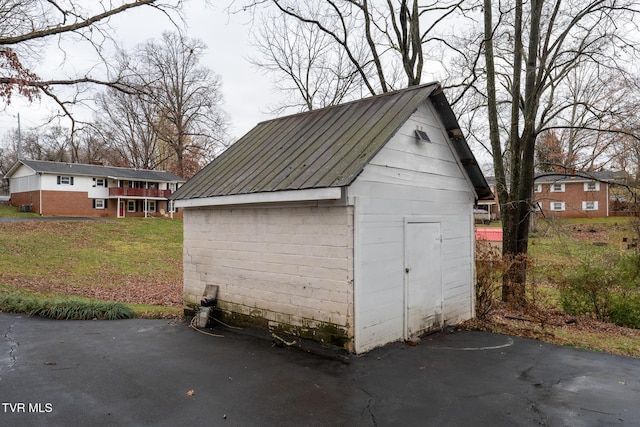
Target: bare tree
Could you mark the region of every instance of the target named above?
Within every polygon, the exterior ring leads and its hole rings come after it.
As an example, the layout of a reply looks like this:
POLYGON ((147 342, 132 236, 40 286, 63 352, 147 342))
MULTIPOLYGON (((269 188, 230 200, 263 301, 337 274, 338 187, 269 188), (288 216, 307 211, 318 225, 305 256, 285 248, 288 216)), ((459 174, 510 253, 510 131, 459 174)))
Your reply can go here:
POLYGON ((68 130, 59 125, 47 127, 39 137, 39 144, 42 148, 44 152, 44 157, 40 160, 44 160, 60 162, 67 162, 76 161, 78 160, 73 158, 73 151, 71 145, 71 139, 68 130))
POLYGON ((355 92, 359 92, 362 86, 362 79, 357 69, 348 58, 344 50, 336 49, 332 38, 312 24, 301 21, 288 15, 268 13, 261 18, 260 26, 253 43, 257 52, 250 61, 260 69, 273 74, 276 89, 288 95, 287 100, 281 105, 275 106, 274 111, 279 112, 291 108, 301 111, 335 105, 348 98, 355 92))
POLYGON ((98 111, 93 128, 96 129, 96 134, 106 147, 111 151, 112 157, 111 161, 121 166, 143 169, 157 169, 165 159, 161 157, 158 147, 158 131, 154 123, 157 119, 155 106, 145 100, 143 96, 129 94, 110 88, 96 96, 98 111))
POLYGON ((0 0, 0 100, 9 105, 14 94, 25 96, 30 101, 43 95, 58 105, 57 117, 65 117, 70 120, 71 143, 75 146, 73 140, 77 122, 73 115, 73 106, 90 99, 87 94, 89 86, 104 85, 126 91, 131 91, 118 75, 109 76, 106 50, 117 43, 112 36, 111 19, 135 8, 145 7, 164 15, 171 20, 180 15, 170 15, 178 10, 182 0, 107 0, 96 2, 77 0, 0 0), (88 69, 73 74, 56 72, 41 68, 41 59, 47 46, 56 46, 62 55, 62 61, 67 62, 72 53, 69 49, 84 45, 89 45, 95 54, 93 62, 88 69), (102 65, 98 71, 96 65, 102 65))
POLYGON ((96 135, 92 127, 82 127, 76 134, 73 139, 77 151, 76 158, 79 163, 94 164, 107 164, 116 166, 129 167, 129 163, 122 162, 120 157, 107 145, 105 145, 103 140, 96 135))
MULTIPOLYGON (((68 129, 57 124, 43 127, 22 130, 20 139, 21 145, 22 158, 34 160, 40 160, 64 162, 77 161, 77 159, 73 159, 74 151, 70 143, 71 138, 68 129)), ((18 155, 18 138, 17 129, 7 133, 3 139, 3 151, 5 158, 10 159, 7 164, 9 168, 17 161, 18 155)))
MULTIPOLYGON (((562 92, 570 90, 570 76, 577 70, 595 70, 589 84, 594 85, 607 69, 623 79, 626 75, 624 65, 633 58, 635 45, 627 36, 638 33, 633 21, 637 12, 637 3, 632 0, 563 1, 557 0, 535 0, 528 2, 515 0, 497 3, 485 0, 482 11, 484 27, 482 49, 467 53, 469 67, 465 83, 459 85, 469 97, 478 100, 476 107, 485 110, 489 125, 489 137, 502 213, 504 234, 503 245, 504 254, 515 258, 527 253, 529 225, 532 208, 535 150, 539 134, 550 129, 577 129, 599 131, 611 131, 602 126, 616 111, 603 104, 599 106, 589 99, 589 91, 574 91, 571 97, 562 92)), ((502 299, 520 304, 525 304, 526 262, 516 263, 504 277, 502 299)))
POLYGON ((618 169, 626 171, 633 176, 636 184, 640 181, 640 116, 637 114, 640 109, 640 76, 637 76, 633 79, 624 81, 617 84, 619 91, 624 94, 625 103, 622 107, 622 111, 617 115, 619 129, 620 129, 610 151, 612 162, 618 169))
MULTIPOLYGON (((193 162, 202 163, 212 158, 226 147, 227 116, 221 108, 222 99, 220 79, 211 70, 200 65, 199 61, 206 48, 205 44, 200 40, 187 38, 174 33, 164 33, 160 41, 152 40, 141 46, 123 63, 128 66, 131 73, 130 81, 138 90, 140 104, 135 107, 136 111, 144 111, 144 116, 138 115, 141 124, 135 124, 140 131, 135 133, 148 132, 145 138, 149 144, 157 144, 155 148, 148 145, 149 154, 158 156, 152 161, 174 163, 168 169, 186 178, 195 173, 193 162), (151 148, 157 150, 153 154, 151 148)), ((134 124, 123 123, 119 125, 133 133, 134 124)))
POLYGON ((53 89, 57 86, 66 86, 84 83, 97 83, 118 86, 118 80, 101 80, 90 77, 88 73, 78 77, 42 80, 37 75, 37 70, 31 70, 25 63, 25 58, 31 55, 36 55, 43 42, 57 38, 59 44, 64 36, 72 36, 89 42, 100 55, 102 51, 102 44, 107 40, 111 40, 108 24, 110 18, 134 8, 144 6, 156 9, 164 13, 176 6, 156 0, 116 1, 118 0, 103 1, 93 4, 81 1, 65 0, 60 1, 42 0, 0 0, 0 76, 0 96, 8 103, 15 90, 30 98, 41 92, 53 98, 64 109, 66 104, 56 96, 53 89))
MULTIPOLYGON (((447 40, 436 35, 437 27, 449 18, 463 12, 464 0, 449 0, 422 4, 417 0, 386 1, 368 0, 317 0, 301 2, 293 0, 250 0, 243 2, 234 2, 231 11, 256 10, 260 5, 277 11, 283 16, 294 19, 302 25, 292 27, 286 38, 305 36, 309 40, 313 40, 313 34, 325 36, 313 46, 326 46, 336 53, 331 63, 331 71, 343 78, 356 78, 351 74, 356 72, 357 78, 365 93, 373 95, 402 87, 417 85, 422 81, 426 54, 433 43, 433 49, 447 40)), ((274 46, 281 38, 268 38, 260 42, 271 60, 265 62, 269 67, 282 62, 283 58, 302 59, 295 46, 288 44, 274 46)), ((311 69, 328 67, 324 61, 319 61, 318 66, 301 67, 301 73, 311 69)), ((284 66, 283 77, 291 79, 297 76, 284 66)), ((308 87, 300 93, 307 94, 313 92, 313 87, 308 87)), ((297 84, 304 83, 304 78, 297 78, 297 84)), ((435 55, 426 59, 439 60, 435 55)))

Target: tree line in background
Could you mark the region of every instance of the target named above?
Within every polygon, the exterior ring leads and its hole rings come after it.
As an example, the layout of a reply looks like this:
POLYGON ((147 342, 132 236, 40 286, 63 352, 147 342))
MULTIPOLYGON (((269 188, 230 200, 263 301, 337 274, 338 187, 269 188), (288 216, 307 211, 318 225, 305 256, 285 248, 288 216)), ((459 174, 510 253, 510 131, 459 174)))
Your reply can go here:
POLYGON ((113 39, 109 19, 134 8, 146 7, 174 19, 170 12, 177 12, 182 2, 170 0, 163 2, 155 0, 121 1, 93 4, 68 0, 57 2, 42 0, 0 0, 0 98, 8 104, 16 92, 31 100, 43 96, 51 98, 59 106, 59 115, 65 117, 70 125, 62 125, 58 117, 53 117, 48 124, 32 129, 19 129, 0 140, 0 174, 4 174, 16 162, 19 150, 24 158, 68 162, 99 163, 132 168, 166 170, 188 179, 227 145, 227 116, 221 108, 222 98, 219 77, 200 63, 207 46, 200 40, 187 37, 177 31, 164 33, 159 40, 151 39, 129 51, 118 47, 118 42, 113 39), (45 80, 39 77, 31 60, 41 54, 44 40, 58 40, 61 52, 66 55, 65 38, 86 42, 97 55, 95 68, 102 67, 99 79, 91 76, 91 72, 71 78, 45 80), (94 110, 93 119, 81 121, 73 114, 73 106, 80 103, 94 110))
POLYGON ((226 146, 226 129, 228 118, 220 106, 222 101, 219 78, 208 68, 200 66, 199 61, 206 48, 202 41, 184 37, 176 33, 164 33, 160 40, 150 40, 131 52, 119 51, 115 65, 120 76, 119 84, 126 84, 126 90, 116 87, 106 87, 95 96, 95 113, 92 121, 73 121, 73 130, 58 124, 51 124, 31 129, 17 129, 0 141, 0 174, 4 174, 16 161, 19 153, 26 159, 66 162, 95 163, 139 169, 166 170, 186 178, 191 177, 226 146))

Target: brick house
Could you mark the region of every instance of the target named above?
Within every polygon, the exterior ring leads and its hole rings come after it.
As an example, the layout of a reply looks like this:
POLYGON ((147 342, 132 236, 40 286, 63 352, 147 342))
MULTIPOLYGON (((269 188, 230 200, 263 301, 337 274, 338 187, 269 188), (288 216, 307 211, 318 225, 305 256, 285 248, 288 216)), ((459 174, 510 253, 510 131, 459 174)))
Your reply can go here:
POLYGON ((433 83, 260 123, 170 196, 184 212, 184 308, 195 309, 208 286, 218 286, 218 313, 231 321, 277 330, 341 346, 358 354, 396 340, 411 339, 427 331, 469 319, 474 315, 474 240, 473 207, 476 200, 493 197, 439 84, 433 83))
POLYGON ((96 165, 28 160, 19 160, 8 172, 5 177, 9 182, 11 204, 43 215, 58 216, 78 216, 119 218, 130 217, 161 216, 173 217, 181 214, 168 198, 185 180, 169 172, 123 168, 96 165))
POLYGON ((611 187, 624 182, 624 173, 608 171, 578 172, 570 175, 550 174, 538 174, 535 179, 534 188, 534 196, 537 206, 538 213, 546 217, 557 218, 588 218, 607 217, 611 215, 611 187))
MULTIPOLYGON (((570 175, 547 173, 536 174, 534 184, 534 197, 537 215, 552 218, 574 218, 605 217, 622 214, 616 212, 616 207, 612 206, 612 199, 616 198, 611 191, 614 186, 625 183, 626 176, 624 172, 611 171, 582 172, 576 172, 570 175)), ((482 200, 478 201, 476 213, 476 222, 482 222, 486 217, 495 220, 500 220, 500 211, 497 188, 494 177, 487 177, 487 181, 494 195, 493 200, 482 200)))

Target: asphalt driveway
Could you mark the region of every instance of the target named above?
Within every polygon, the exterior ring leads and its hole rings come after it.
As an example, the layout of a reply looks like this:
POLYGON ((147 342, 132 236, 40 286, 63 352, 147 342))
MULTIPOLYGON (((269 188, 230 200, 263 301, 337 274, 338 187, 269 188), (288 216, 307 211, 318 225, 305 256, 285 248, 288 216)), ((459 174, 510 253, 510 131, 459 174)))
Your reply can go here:
POLYGON ((640 425, 640 360, 548 345, 535 341, 477 332, 460 332, 436 335, 414 347, 394 343, 360 357, 350 356, 347 364, 290 348, 277 348, 268 340, 221 329, 223 339, 198 333, 181 322, 161 320, 86 321, 56 321, 0 313, 0 426, 122 426, 137 425, 162 426, 620 426, 640 425))

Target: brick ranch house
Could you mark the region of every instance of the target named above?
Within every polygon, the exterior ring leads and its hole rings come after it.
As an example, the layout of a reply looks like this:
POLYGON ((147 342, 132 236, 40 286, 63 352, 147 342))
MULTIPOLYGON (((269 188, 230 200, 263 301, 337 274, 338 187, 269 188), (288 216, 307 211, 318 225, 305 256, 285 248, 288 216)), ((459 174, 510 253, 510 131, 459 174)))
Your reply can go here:
MULTIPOLYGON (((626 183, 626 173, 608 170, 604 171, 584 172, 575 172, 569 175, 549 173, 536 174, 534 186, 534 197, 537 215, 551 218, 592 218, 622 215, 621 209, 626 205, 618 201, 619 197, 613 194, 612 188, 626 183)), ((495 197, 491 200, 485 200, 478 203, 476 214, 476 223, 485 218, 491 218, 491 220, 500 220, 500 214, 497 191, 494 177, 487 177, 487 181, 495 197)))
POLYGON ((310 338, 360 353, 396 340, 412 339, 428 331, 468 319, 474 316, 474 241, 473 208, 476 199, 493 197, 439 84, 435 82, 348 103, 259 123, 170 197, 184 210, 184 304, 189 310, 197 307, 207 286, 218 286, 218 313, 229 320, 310 338))
POLYGON ((119 218, 130 217, 161 216, 173 217, 182 215, 168 198, 185 180, 169 172, 161 171, 143 170, 86 164, 26 160, 18 161, 8 172, 5 177, 9 182, 11 204, 43 215, 56 216, 78 216, 119 218))

